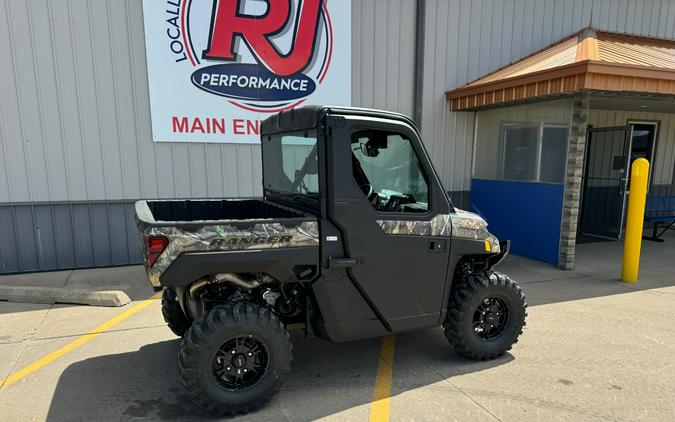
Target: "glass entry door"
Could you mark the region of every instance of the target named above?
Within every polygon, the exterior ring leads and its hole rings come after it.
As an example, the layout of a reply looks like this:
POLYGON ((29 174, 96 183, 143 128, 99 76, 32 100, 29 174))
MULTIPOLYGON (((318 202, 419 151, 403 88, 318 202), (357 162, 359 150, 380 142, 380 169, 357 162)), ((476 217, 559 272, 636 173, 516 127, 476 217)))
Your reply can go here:
POLYGON ((580 225, 580 234, 588 236, 610 239, 619 239, 621 235, 627 179, 630 150, 630 126, 589 129, 587 136, 585 168, 582 179, 582 197, 580 225))
POLYGON ((629 126, 631 129, 630 162, 628 166, 629 171, 633 162, 639 158, 644 158, 648 160, 650 164, 650 173, 648 189, 651 184, 651 175, 653 168, 654 149, 658 124, 657 122, 641 121, 629 121, 629 126))

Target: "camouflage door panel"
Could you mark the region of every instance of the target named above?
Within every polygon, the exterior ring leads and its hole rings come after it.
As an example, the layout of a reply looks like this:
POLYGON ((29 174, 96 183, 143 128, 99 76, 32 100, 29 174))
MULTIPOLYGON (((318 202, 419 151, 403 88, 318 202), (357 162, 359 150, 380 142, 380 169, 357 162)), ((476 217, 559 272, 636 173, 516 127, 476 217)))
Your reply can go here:
POLYGON ((428 221, 412 220, 377 220, 377 223, 386 234, 393 235, 408 235, 431 236, 450 236, 452 230, 450 214, 438 214, 428 221))
POLYGON ((500 248, 498 239, 487 230, 487 224, 485 220, 478 215, 470 212, 459 209, 455 209, 455 213, 447 214, 438 214, 428 221, 412 220, 377 220, 377 223, 384 232, 389 235, 445 236, 451 236, 468 239, 489 241, 491 247, 490 252, 499 253, 500 248))

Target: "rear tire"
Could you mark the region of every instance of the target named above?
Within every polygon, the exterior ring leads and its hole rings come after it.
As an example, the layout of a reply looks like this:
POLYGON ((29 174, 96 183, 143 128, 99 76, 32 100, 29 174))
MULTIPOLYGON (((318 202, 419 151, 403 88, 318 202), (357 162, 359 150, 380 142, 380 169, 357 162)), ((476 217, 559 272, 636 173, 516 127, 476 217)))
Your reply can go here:
POLYGON ((163 317, 169 328, 173 333, 180 337, 183 336, 190 326, 190 322, 184 313, 177 299, 176 291, 172 288, 165 288, 163 291, 161 305, 163 317))
POLYGON ((217 306, 194 322, 181 342, 179 356, 180 379, 189 396, 200 406, 219 416, 243 414, 260 408, 274 396, 291 370, 292 348, 289 334, 279 319, 266 308, 247 302, 238 302, 217 306))
POLYGON ((463 356, 484 360, 494 359, 502 355, 516 343, 524 327, 527 314, 527 303, 521 288, 507 276, 494 272, 470 273, 455 281, 452 287, 447 319, 443 326, 446 337, 451 345, 463 356))

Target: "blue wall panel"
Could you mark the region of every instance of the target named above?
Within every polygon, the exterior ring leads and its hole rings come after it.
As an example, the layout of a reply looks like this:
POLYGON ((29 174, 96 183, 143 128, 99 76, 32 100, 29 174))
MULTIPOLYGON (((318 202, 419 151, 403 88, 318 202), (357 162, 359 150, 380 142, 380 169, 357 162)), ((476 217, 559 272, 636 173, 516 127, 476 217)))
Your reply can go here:
POLYGON ((563 197, 563 185, 555 184, 532 183, 473 179, 471 197, 473 210, 487 220, 490 231, 501 240, 511 239, 511 253, 536 259, 554 264, 558 264, 558 255, 563 197))

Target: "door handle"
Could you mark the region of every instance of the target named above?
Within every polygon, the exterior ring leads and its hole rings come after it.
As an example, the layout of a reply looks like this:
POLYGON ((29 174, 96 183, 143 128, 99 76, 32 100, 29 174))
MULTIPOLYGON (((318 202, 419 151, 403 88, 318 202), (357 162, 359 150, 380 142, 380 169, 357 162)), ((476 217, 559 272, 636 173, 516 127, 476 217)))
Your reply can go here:
POLYGON ((446 240, 442 239, 434 239, 429 241, 428 248, 428 252, 444 253, 446 250, 446 244, 447 246, 446 240))
POLYGON ((331 269, 335 269, 350 268, 358 265, 362 265, 366 263, 365 257, 359 257, 337 258, 329 257, 329 263, 328 267, 331 269))

